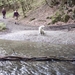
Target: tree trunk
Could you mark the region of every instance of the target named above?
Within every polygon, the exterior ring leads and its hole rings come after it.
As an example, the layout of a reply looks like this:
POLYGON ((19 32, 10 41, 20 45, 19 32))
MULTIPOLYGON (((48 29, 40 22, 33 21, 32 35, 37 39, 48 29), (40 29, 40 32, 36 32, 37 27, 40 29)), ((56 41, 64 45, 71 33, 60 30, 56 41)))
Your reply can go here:
POLYGON ((25 7, 25 3, 21 1, 21 3, 20 1, 23 13, 23 16, 26 17, 26 12, 25 14, 26 8, 25 7))

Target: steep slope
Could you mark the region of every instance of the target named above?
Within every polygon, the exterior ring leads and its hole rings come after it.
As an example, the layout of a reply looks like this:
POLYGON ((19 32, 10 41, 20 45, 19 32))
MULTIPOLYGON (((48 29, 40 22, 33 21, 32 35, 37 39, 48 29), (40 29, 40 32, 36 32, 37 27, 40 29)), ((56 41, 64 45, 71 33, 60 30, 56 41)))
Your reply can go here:
MULTIPOLYGON (((26 18, 22 20, 21 19, 21 23, 23 23, 25 25, 40 26, 41 25, 48 25, 51 21, 51 19, 47 19, 47 17, 49 17, 53 15, 58 9, 58 8, 59 7, 55 6, 52 8, 51 8, 46 4, 43 5, 35 10, 32 11, 28 13, 26 18)), ((71 24, 75 23, 75 21, 71 19, 69 19, 69 21, 67 23, 61 22, 60 21, 54 24, 49 24, 52 25, 58 25, 71 24)))
POLYGON ((49 6, 45 4, 35 10, 30 12, 25 19, 20 22, 23 23, 27 25, 33 25, 34 27, 34 25, 38 26, 43 25, 47 25, 48 21, 49 22, 51 21, 47 19, 46 18, 54 13, 56 9, 54 7, 54 9, 49 7, 49 6))

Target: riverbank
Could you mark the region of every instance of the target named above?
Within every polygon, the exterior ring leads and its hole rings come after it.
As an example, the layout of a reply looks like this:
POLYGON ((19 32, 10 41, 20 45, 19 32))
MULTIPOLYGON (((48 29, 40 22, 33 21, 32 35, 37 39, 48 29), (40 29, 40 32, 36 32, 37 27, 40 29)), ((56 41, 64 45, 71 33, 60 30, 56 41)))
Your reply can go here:
POLYGON ((57 25, 53 26, 49 26, 45 25, 44 32, 45 30, 45 35, 43 35, 39 34, 38 28, 40 27, 38 26, 26 25, 19 23, 15 24, 15 22, 11 21, 8 19, 4 19, 0 18, 0 22, 4 22, 6 25, 6 30, 0 32, 0 39, 11 40, 20 41, 24 41, 39 42, 45 42, 53 44, 75 44, 75 40, 74 42, 75 38, 75 35, 74 37, 75 33, 75 24, 71 24, 59 26, 58 25, 56 26, 57 25))

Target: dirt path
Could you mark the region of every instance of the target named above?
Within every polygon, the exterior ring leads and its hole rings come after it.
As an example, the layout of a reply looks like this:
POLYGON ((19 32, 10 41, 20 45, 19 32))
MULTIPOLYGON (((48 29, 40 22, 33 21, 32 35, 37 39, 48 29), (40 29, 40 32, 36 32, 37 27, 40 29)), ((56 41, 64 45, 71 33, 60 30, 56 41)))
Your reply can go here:
POLYGON ((24 30, 37 30, 38 28, 38 26, 34 26, 24 25, 20 23, 15 24, 15 22, 16 21, 12 20, 13 21, 9 20, 9 18, 5 19, 4 20, 1 16, 0 18, 0 22, 4 22, 6 25, 6 27, 7 29, 3 31, 0 31, 0 34, 12 33, 13 32, 24 30))

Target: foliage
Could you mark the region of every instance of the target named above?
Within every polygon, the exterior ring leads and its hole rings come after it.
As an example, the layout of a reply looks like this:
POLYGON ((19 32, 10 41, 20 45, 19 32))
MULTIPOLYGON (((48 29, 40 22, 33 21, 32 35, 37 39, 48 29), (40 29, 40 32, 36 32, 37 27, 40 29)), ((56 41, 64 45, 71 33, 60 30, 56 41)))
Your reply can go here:
POLYGON ((75 8, 74 11, 73 9, 71 13, 70 13, 72 21, 73 20, 75 20, 75 8))
POLYGON ((3 30, 7 29, 6 28, 6 27, 5 23, 0 23, 0 31, 3 30))
MULTIPOLYGON (((36 0, 0 0, 0 7, 2 10, 2 7, 6 7, 6 8, 15 10, 19 8, 23 9, 21 10, 23 14, 23 17, 26 17, 26 13, 30 10, 32 10, 32 8, 37 6, 38 7, 40 6, 38 5, 42 2, 47 2, 45 3, 51 7, 55 6, 58 5, 56 6, 60 9, 58 10, 61 11, 61 12, 58 12, 56 11, 54 15, 50 17, 47 17, 47 19, 52 19, 52 23, 54 23, 60 21, 67 22, 69 18, 69 15, 68 15, 64 13, 63 14, 62 11, 69 9, 66 7, 73 7, 75 4, 75 0, 38 0, 40 1, 36 0), (58 7, 58 6, 59 6, 60 7, 58 7), (64 15, 64 16, 63 17, 63 15, 64 15)), ((73 12, 73 19, 75 16, 75 9, 73 12)), ((72 12, 72 10, 67 10, 70 12, 68 13, 72 12)), ((30 19, 33 20, 35 19, 30 19)), ((11 14, 10 13, 10 15, 11 15, 11 14)))
POLYGON ((4 7, 9 9, 13 9, 13 10, 19 7, 18 2, 18 0, 0 0, 0 7, 4 7))
POLYGON ((61 19, 61 21, 66 22, 69 20, 70 16, 67 14, 65 14, 61 19))
POLYGON ((33 2, 38 1, 36 0, 19 0, 22 10, 24 18, 25 16, 26 18, 26 13, 33 8, 32 7, 33 2))
POLYGON ((0 0, 0 9, 2 9, 2 7, 5 7, 6 9, 12 9, 15 10, 19 8, 21 8, 23 13, 23 16, 26 17, 26 14, 29 10, 31 10, 33 6, 35 7, 34 5, 38 5, 36 3, 39 3, 40 2, 41 3, 43 1, 44 2, 44 0, 42 0, 40 1, 40 0, 38 1, 38 0, 0 0), (35 4, 33 5, 33 4, 35 4))
POLYGON ((43 2, 45 1, 43 0, 40 1, 40 0, 39 1, 35 0, 19 0, 22 10, 24 18, 25 16, 26 18, 26 14, 29 10, 33 10, 37 5, 37 7, 43 2))
POLYGON ((46 5, 47 4, 51 7, 55 6, 55 5, 59 4, 58 0, 44 0, 46 1, 46 5))
POLYGON ((24 0, 20 0, 20 2, 22 9, 24 17, 27 16, 25 14, 27 13, 25 13, 26 9, 25 1, 24 0))
POLYGON ((65 4, 67 4, 69 6, 75 5, 75 0, 44 0, 46 1, 46 5, 47 3, 50 7, 53 6, 60 4, 63 6, 65 4))
POLYGON ((55 14, 53 16, 45 18, 47 19, 51 19, 51 22, 47 24, 51 24, 52 23, 53 24, 59 21, 65 22, 69 22, 68 21, 70 18, 74 20, 75 18, 75 7, 73 11, 73 8, 75 4, 75 0, 45 0, 47 5, 49 5, 51 7, 56 6, 57 8, 56 7, 57 11, 55 11, 55 14), (59 11, 58 12, 58 10, 59 10, 59 11))
POLYGON ((63 12, 65 11, 60 11, 62 12, 58 11, 52 16, 51 17, 51 21, 52 19, 51 23, 53 24, 59 21, 66 22, 69 20, 70 17, 71 16, 65 13, 63 12))
POLYGON ((58 11, 51 17, 52 21, 52 25, 53 24, 57 22, 62 20, 61 19, 62 14, 58 11))

